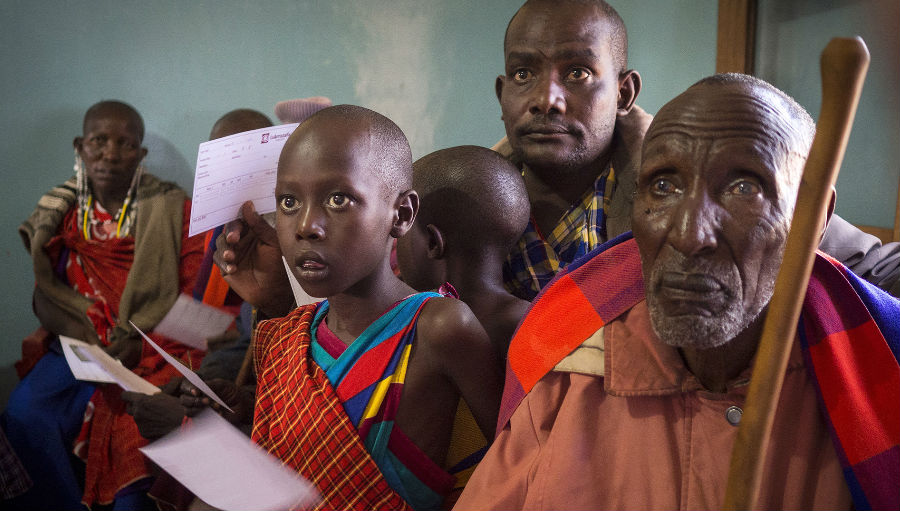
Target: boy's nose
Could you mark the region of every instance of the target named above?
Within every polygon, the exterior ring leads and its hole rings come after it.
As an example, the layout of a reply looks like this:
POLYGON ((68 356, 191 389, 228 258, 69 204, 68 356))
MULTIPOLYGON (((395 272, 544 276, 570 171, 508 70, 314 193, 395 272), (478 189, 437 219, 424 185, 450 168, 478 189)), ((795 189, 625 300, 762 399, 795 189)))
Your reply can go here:
POLYGON ((307 206, 302 210, 298 220, 296 234, 300 239, 317 240, 324 238, 325 234, 324 225, 324 221, 321 215, 314 206, 307 206))

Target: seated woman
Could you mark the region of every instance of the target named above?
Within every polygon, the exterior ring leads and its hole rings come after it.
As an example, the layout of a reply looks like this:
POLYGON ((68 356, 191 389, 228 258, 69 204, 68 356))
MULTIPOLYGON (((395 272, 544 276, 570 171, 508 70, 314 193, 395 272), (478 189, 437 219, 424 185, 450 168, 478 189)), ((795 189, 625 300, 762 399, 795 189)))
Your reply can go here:
MULTIPOLYGON (((162 319, 180 292, 191 291, 203 251, 202 236, 187 237, 191 202, 180 188, 144 172, 141 162, 148 150, 142 146, 144 123, 135 108, 117 101, 103 101, 92 106, 84 116, 83 135, 75 138, 75 176, 42 197, 32 215, 19 229, 27 250, 32 254, 36 282, 32 307, 43 328, 53 335, 47 352, 16 387, 2 417, 2 427, 35 483, 28 493, 7 502, 15 508, 64 509, 115 502, 115 508, 137 509, 148 503, 144 490, 149 484, 146 463, 138 448, 145 444, 120 397, 122 389, 112 384, 89 384, 74 379, 60 351, 58 334, 105 346, 106 351, 153 384, 161 385, 176 373, 129 325, 129 319, 147 333, 162 319), (73 450, 86 464, 72 463, 73 450)), ((203 354, 159 335, 150 335, 168 351, 195 368, 203 354)))

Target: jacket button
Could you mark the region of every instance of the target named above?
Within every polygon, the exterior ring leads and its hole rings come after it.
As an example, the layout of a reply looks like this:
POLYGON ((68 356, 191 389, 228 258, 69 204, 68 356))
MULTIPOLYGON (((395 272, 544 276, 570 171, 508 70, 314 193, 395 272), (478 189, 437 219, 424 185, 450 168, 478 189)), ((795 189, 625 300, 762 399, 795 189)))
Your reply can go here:
POLYGON ((726 409, 725 413, 726 421, 733 426, 738 426, 741 420, 743 412, 741 408, 737 406, 731 406, 726 409))

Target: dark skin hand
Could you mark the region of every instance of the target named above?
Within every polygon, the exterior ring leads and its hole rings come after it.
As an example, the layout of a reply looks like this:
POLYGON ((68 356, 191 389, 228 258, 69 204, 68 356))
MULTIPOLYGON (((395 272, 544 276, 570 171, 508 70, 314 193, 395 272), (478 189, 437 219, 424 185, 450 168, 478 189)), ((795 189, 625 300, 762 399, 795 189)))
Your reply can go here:
POLYGON ((250 387, 237 387, 231 380, 213 379, 206 382, 209 387, 235 412, 233 414, 203 394, 198 388, 186 380, 182 381, 181 388, 180 403, 183 407, 187 416, 193 417, 209 406, 233 425, 252 424, 255 402, 255 397, 250 387))
POLYGON ((118 359, 127 368, 132 369, 140 363, 143 347, 142 340, 133 338, 127 338, 114 341, 108 346, 104 350, 112 357, 118 359))
POLYGON ((125 391, 120 395, 126 403, 126 412, 133 416, 141 435, 148 440, 156 440, 181 426, 185 413, 179 399, 175 394, 178 390, 180 378, 174 378, 161 388, 162 392, 152 395, 148 395, 136 392, 125 391))
POLYGON ((269 317, 280 317, 289 313, 294 304, 293 294, 283 266, 276 231, 255 210, 251 201, 242 204, 241 219, 228 223, 216 242, 214 261, 220 269, 225 280, 234 291, 246 301, 257 307, 269 317))

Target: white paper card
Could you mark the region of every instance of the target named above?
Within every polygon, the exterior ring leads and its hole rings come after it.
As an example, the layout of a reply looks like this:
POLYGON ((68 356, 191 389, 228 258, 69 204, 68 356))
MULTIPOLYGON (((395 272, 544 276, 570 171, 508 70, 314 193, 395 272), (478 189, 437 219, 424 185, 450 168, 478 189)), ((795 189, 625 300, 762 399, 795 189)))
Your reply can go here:
POLYGON ((172 307, 154 329, 156 333, 176 340, 186 345, 202 350, 207 351, 207 339, 218 336, 225 332, 234 320, 233 316, 217 308, 200 302, 185 294, 180 294, 172 307))
POLYGON ((283 510, 301 507, 311 507, 320 500, 314 487, 293 470, 282 465, 280 461, 266 452, 212 410, 206 410, 194 417, 191 426, 174 432, 140 449, 149 458, 202 500, 216 508, 228 511, 259 510, 283 510))
MULTIPOLYGON (((65 344, 68 344, 73 353, 78 360, 88 359, 94 367, 90 370, 105 373, 110 380, 97 380, 93 379, 87 381, 101 381, 115 383, 125 390, 151 395, 160 392, 159 388, 136 374, 124 366, 116 359, 107 354, 100 346, 92 345, 66 337, 60 336, 61 343, 63 343, 65 354, 65 344)), ((76 379, 84 379, 77 376, 76 379)), ((84 368, 85 363, 79 370, 84 368)), ((73 376, 76 370, 73 369, 73 376)))
POLYGON ((232 409, 223 401, 215 393, 199 376, 175 358, 170 355, 150 338, 133 323, 129 321, 133 328, 140 333, 141 336, 168 362, 172 365, 191 383, 205 394, 230 412, 234 413, 232 409))
POLYGON ((290 283, 297 307, 314 303, 320 300, 316 299, 305 292, 291 271, 286 258, 282 256, 283 263, 290 283))
POLYGON ((60 341, 63 353, 73 375, 77 380, 107 383, 117 383, 103 368, 88 357, 85 351, 89 345, 87 343, 65 336, 59 336, 60 341))
POLYGON ((248 200, 252 200, 256 211, 261 214, 276 210, 274 192, 278 159, 284 143, 298 125, 294 123, 275 126, 244 132, 202 143, 199 145, 193 192, 189 235, 193 235, 210 230, 238 218, 240 206, 248 200))

